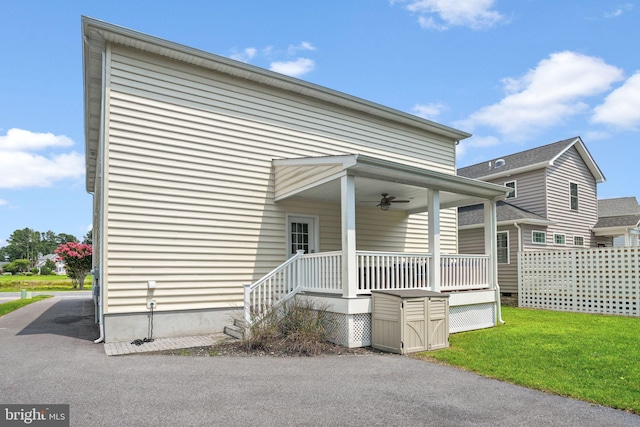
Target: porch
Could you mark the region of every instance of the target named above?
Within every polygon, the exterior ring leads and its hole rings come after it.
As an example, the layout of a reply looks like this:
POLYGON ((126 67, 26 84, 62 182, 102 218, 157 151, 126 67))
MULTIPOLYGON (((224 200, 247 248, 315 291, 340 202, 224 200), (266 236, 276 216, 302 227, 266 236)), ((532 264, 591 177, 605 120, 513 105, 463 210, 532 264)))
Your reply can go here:
MULTIPOLYGON (((497 280, 496 201, 504 198, 510 190, 505 187, 461 177, 451 174, 367 156, 354 154, 346 155, 273 160, 274 176, 274 199, 275 203, 293 200, 300 207, 308 200, 335 206, 339 213, 341 242, 339 250, 323 250, 322 245, 312 246, 304 239, 289 239, 290 259, 254 284, 245 285, 245 320, 249 323, 272 305, 295 296, 314 299, 335 314, 338 326, 338 342, 349 347, 370 345, 371 334, 371 291, 385 289, 419 289, 450 293, 451 332, 494 326, 499 318, 499 290, 497 280), (476 203, 484 203, 485 250, 483 255, 446 254, 442 249, 441 237, 455 241, 457 235, 455 224, 441 227, 441 210, 476 203), (404 240, 410 231, 413 240, 419 239, 418 250, 406 250, 406 246, 395 244, 399 251, 389 251, 387 240, 377 238, 382 229, 393 241, 404 240), (357 219, 376 222, 377 228, 370 228, 357 239, 357 219), (397 223, 414 217, 427 218, 426 225, 393 227, 397 223), (376 200, 382 193, 383 197, 377 205, 363 206, 362 201, 376 200), (392 217, 388 211, 401 211, 392 217)), ((449 251, 456 246, 444 245, 449 251)))

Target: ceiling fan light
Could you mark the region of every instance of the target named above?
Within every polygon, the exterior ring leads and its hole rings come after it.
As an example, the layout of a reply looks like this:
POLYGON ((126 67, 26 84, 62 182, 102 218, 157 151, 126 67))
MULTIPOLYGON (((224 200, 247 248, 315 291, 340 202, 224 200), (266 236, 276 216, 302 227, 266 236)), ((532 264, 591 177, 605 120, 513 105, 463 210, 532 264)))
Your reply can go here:
POLYGON ((384 203, 380 203, 380 207, 382 209, 380 210, 387 211, 390 209, 391 204, 388 202, 384 203))

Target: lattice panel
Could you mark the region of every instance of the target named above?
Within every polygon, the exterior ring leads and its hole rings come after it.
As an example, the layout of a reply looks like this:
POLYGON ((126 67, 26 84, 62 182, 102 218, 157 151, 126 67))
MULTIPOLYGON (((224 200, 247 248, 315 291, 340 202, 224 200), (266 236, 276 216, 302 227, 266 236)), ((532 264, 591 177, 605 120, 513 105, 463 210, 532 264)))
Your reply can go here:
POLYGON ((347 347, 363 347, 371 345, 371 334, 372 330, 371 323, 371 315, 367 313, 351 314, 331 313, 329 331, 332 337, 332 341, 340 345, 347 347))
POLYGON ((491 327, 495 326, 495 304, 491 303, 459 306, 454 306, 449 308, 449 332, 453 333, 491 327))
POLYGON ((519 254, 519 306, 567 311, 640 316, 640 247, 619 247, 566 251, 540 252, 527 252, 519 254))

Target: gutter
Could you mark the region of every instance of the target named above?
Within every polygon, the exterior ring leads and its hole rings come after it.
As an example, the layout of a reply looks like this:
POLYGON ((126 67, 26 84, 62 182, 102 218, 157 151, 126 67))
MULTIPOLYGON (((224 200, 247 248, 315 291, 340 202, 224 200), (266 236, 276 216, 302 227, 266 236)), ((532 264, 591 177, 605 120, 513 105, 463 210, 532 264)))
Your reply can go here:
MULTIPOLYGON (((106 74, 106 45, 102 50, 102 79, 101 86, 102 97, 100 117, 99 152, 98 160, 101 160, 101 169, 99 175, 101 190, 100 188, 99 213, 98 223, 99 229, 99 238, 98 243, 101 247, 100 254, 101 259, 104 253, 103 249, 104 245, 103 243, 105 234, 103 229, 104 223, 104 173, 105 166, 104 155, 104 136, 105 132, 104 127, 105 112, 106 74)), ((98 293, 97 297, 98 303, 98 319, 100 336, 93 342, 97 344, 104 342, 105 337, 104 324, 104 299, 105 291, 100 288, 104 286, 104 281, 102 277, 102 263, 100 259, 97 268, 99 279, 96 280, 96 275, 94 275, 94 287, 97 281, 98 286, 98 293)))

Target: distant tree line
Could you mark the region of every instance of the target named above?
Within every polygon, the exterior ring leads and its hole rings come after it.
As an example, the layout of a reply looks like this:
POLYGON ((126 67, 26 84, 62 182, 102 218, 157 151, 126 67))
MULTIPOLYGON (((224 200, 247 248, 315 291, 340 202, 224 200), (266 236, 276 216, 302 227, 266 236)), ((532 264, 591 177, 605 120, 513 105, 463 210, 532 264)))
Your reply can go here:
MULTIPOLYGON (((12 262, 18 260, 28 260, 29 264, 26 268, 33 268, 36 264, 40 255, 45 255, 55 253, 56 249, 62 244, 79 241, 74 235, 63 233, 57 234, 51 231, 43 232, 35 231, 29 228, 25 228, 21 230, 15 230, 7 240, 7 245, 0 249, 0 261, 12 262)), ((92 244, 92 233, 90 230, 84 237, 82 243, 88 244, 92 244)))

